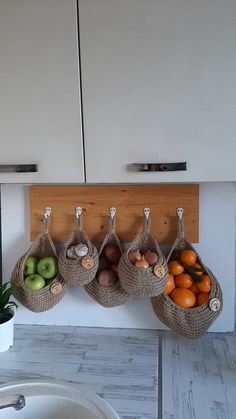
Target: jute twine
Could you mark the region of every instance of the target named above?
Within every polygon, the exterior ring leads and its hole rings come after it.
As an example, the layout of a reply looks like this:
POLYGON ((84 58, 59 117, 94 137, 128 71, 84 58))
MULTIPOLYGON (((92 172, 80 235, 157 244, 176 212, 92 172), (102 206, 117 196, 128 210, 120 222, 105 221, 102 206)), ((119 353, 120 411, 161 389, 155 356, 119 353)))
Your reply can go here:
POLYGON ((193 339, 198 338, 204 334, 219 315, 223 306, 223 300, 222 291, 219 282, 207 266, 202 261, 195 249, 188 240, 184 237, 184 230, 183 221, 179 219, 179 226, 177 238, 169 254, 168 259, 175 259, 183 249, 192 249, 197 255, 197 260, 202 266, 206 273, 211 278, 211 290, 208 301, 196 308, 182 308, 173 302, 167 294, 163 293, 156 297, 151 298, 151 303, 154 311, 159 320, 160 320, 171 329, 188 338, 193 339), (210 308, 211 304, 210 304, 213 298, 219 299, 220 306, 218 310, 214 311, 210 308))
POLYGON ((168 271, 166 259, 162 253, 156 240, 150 232, 150 218, 146 219, 145 220, 143 232, 139 233, 131 243, 127 251, 123 253, 120 261, 118 270, 122 287, 131 295, 136 296, 147 296, 149 297, 158 295, 163 292, 168 276, 168 271), (134 266, 130 261, 128 257, 129 251, 137 250, 138 248, 143 255, 148 250, 155 252, 159 258, 157 264, 161 266, 163 270, 163 276, 159 279, 154 273, 154 266, 145 269, 141 269, 134 266))
POLYGON ((29 249, 17 262, 11 276, 11 285, 13 289, 13 296, 24 306, 34 312, 41 312, 49 310, 53 307, 62 299, 66 292, 67 288, 67 284, 59 273, 57 275, 49 284, 40 290, 36 291, 32 291, 26 288, 24 281, 24 268, 26 260, 29 256, 33 256, 39 259, 46 256, 53 256, 57 258, 57 252, 50 236, 48 232, 50 220, 49 218, 43 220, 43 231, 31 245, 29 249), (60 292, 55 295, 50 291, 54 286, 54 293, 56 288, 58 288, 60 292))
POLYGON ((59 257, 59 270, 61 274, 67 283, 73 285, 77 285, 82 286, 91 282, 94 278, 96 274, 98 267, 99 260, 98 259, 98 253, 96 248, 91 242, 87 236, 83 231, 83 222, 81 214, 78 220, 76 217, 76 229, 72 233, 69 239, 65 244, 64 249, 60 252, 59 257), (93 258, 94 264, 90 269, 86 269, 81 264, 83 257, 76 259, 69 259, 67 256, 67 251, 70 246, 79 244, 83 244, 87 245, 88 249, 88 253, 85 255, 93 258))
MULTIPOLYGON (((96 277, 94 280, 84 287, 87 293, 97 302, 104 307, 109 308, 119 306, 126 303, 126 302, 130 301, 131 297, 127 293, 122 287, 119 279, 113 286, 109 287, 105 287, 101 286, 96 277)), ((110 218, 109 223, 109 231, 104 240, 101 246, 99 253, 99 257, 101 257, 104 249, 109 245, 113 245, 118 246, 122 253, 122 250, 120 242, 115 232, 115 218, 110 218)))

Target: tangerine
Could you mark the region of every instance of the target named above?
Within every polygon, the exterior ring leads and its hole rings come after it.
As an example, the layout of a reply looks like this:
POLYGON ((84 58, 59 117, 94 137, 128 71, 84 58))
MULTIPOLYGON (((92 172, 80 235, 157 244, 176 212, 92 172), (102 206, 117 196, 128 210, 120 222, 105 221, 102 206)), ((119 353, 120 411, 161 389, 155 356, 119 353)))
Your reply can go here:
POLYGON ((202 292, 198 294, 197 297, 197 302, 198 306, 202 305, 203 304, 208 300, 210 293, 211 292, 206 293, 202 292))
POLYGON ((166 294, 170 294, 173 290, 175 288, 175 284, 174 277, 172 274, 168 274, 168 276, 167 281, 165 286, 164 291, 166 294))
POLYGON ((184 308, 190 308, 194 306, 196 302, 196 298, 195 294, 188 289, 184 288, 176 288, 171 292, 170 296, 173 301, 178 305, 184 308))
POLYGON ((198 287, 197 283, 193 283, 191 287, 188 289, 190 290, 195 294, 199 294, 200 292, 199 288, 198 287))
POLYGON ((180 261, 185 264, 191 266, 195 263, 197 258, 196 254, 193 250, 185 249, 187 250, 183 250, 180 255, 180 261))
POLYGON ((182 274, 176 276, 175 278, 175 282, 176 286, 183 288, 190 288, 192 286, 193 282, 193 281, 190 275, 186 273, 182 273, 182 274))
POLYGON ((183 266, 179 261, 175 260, 174 261, 170 261, 168 264, 168 269, 170 274, 171 273, 173 275, 178 275, 182 273, 184 271, 184 267, 183 266))
POLYGON ((199 287, 200 292, 207 293, 211 291, 211 280, 209 276, 204 274, 204 275, 201 276, 201 280, 197 283, 198 289, 199 287))
MULTIPOLYGON (((202 269, 202 267, 199 263, 195 263, 191 266, 197 268, 202 269)), ((204 275, 202 274, 204 273, 200 271, 196 271, 196 273, 194 270, 194 273, 200 276, 204 275)))

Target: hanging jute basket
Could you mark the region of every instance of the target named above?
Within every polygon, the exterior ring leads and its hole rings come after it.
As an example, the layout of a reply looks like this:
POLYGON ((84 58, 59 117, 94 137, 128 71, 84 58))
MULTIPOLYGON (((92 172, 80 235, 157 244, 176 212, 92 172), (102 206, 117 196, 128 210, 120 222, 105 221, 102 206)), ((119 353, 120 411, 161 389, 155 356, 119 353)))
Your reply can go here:
POLYGON ((122 287, 131 295, 136 296, 147 296, 149 297, 158 295, 163 292, 167 280, 168 274, 167 262, 159 247, 158 243, 150 232, 150 222, 149 209, 145 209, 145 218, 143 231, 137 235, 130 245, 127 251, 123 253, 119 265, 119 270, 118 270, 122 287), (148 250, 154 252, 158 255, 158 260, 155 265, 144 269, 137 268, 129 259, 128 255, 130 251, 134 251, 139 250, 144 255, 148 250))
POLYGON ((50 222, 50 217, 43 219, 43 231, 31 245, 29 249, 17 262, 11 276, 11 285, 13 289, 13 295, 20 303, 28 309, 34 312, 41 312, 46 311, 52 308, 62 299, 66 292, 67 288, 67 285, 59 272, 56 276, 48 285, 39 290, 35 291, 26 288, 24 281, 24 269, 26 260, 30 255, 40 259, 47 256, 53 256, 57 259, 57 252, 48 231, 50 222))
MULTIPOLYGON (((123 289, 119 280, 113 285, 109 287, 105 287, 100 285, 96 276, 94 280, 84 287, 87 293, 97 302, 104 307, 109 308, 119 306, 128 302, 131 298, 124 289, 123 289)), ((115 232, 115 212, 113 207, 110 213, 114 215, 110 215, 109 224, 109 230, 101 246, 99 253, 99 258, 103 257, 103 252, 106 247, 110 245, 114 245, 118 247, 122 254, 122 250, 120 242, 115 232)))
POLYGON ((61 274, 67 283, 73 285, 77 285, 82 286, 87 284, 91 282, 95 277, 98 267, 99 260, 98 259, 98 253, 96 248, 91 242, 87 236, 82 229, 83 225, 82 214, 76 217, 76 228, 72 233, 69 239, 65 244, 64 249, 60 252, 59 257, 59 270, 61 274), (79 257, 75 259, 69 259, 67 255, 68 249, 71 246, 75 246, 79 244, 86 245, 88 249, 86 255, 79 257))
POLYGON ((211 290, 208 300, 203 304, 197 307, 191 308, 183 308, 176 304, 167 294, 163 293, 157 297, 151 298, 151 303, 154 311, 159 320, 171 329, 188 338, 194 339, 199 337, 204 334, 219 315, 223 306, 223 298, 221 288, 219 282, 207 266, 202 261, 195 249, 185 237, 182 216, 182 212, 181 210, 178 221, 178 233, 177 238, 168 256, 168 260, 178 258, 180 252, 186 249, 191 249, 197 254, 197 261, 202 267, 204 271, 211 279, 211 290))

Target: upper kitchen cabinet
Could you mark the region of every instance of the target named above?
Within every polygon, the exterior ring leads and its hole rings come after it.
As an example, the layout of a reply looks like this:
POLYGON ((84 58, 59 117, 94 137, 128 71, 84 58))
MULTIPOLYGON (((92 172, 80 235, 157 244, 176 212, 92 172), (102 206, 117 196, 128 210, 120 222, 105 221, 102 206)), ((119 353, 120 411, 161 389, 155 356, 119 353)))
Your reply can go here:
POLYGON ((236 180, 236 17, 236 0, 80 0, 79 4, 84 131, 87 182, 177 182, 232 181, 236 180), (187 170, 175 171, 166 171, 168 163, 186 163, 187 170), (134 163, 145 163, 144 166, 128 166, 134 163), (164 163, 160 166, 146 163, 164 163), (162 171, 149 172, 158 169, 162 171))
POLYGON ((84 182, 84 176, 81 120, 80 93, 78 55, 78 36, 76 0, 0 0, 0 138, 1 142, 0 161, 0 183, 10 182, 15 183, 74 182, 84 182), (38 173, 1 173, 2 165, 15 165, 19 165, 16 170, 21 170, 21 164, 38 164, 38 173))

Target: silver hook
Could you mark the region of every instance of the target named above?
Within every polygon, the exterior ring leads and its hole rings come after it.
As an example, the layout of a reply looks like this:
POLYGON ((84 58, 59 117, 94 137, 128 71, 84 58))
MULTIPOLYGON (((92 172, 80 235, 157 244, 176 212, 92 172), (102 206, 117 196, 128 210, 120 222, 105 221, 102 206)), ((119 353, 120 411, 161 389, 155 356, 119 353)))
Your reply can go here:
POLYGON ((116 209, 117 208, 114 207, 110 208, 109 212, 110 210, 110 215, 112 219, 114 219, 116 214, 116 209))
POLYGON ((150 213, 150 208, 144 208, 144 214, 147 220, 149 219, 150 213))
POLYGON ((76 207, 75 211, 75 215, 78 220, 81 215, 82 213, 82 208, 80 207, 76 207))
POLYGON ((45 219, 49 218, 51 213, 51 208, 50 207, 46 207, 44 210, 44 215, 45 219))
POLYGON ((182 209, 184 208, 178 207, 177 210, 177 215, 180 221, 182 219, 184 210, 182 209))

